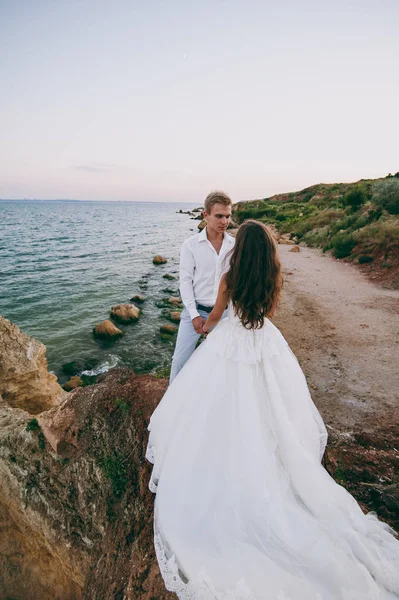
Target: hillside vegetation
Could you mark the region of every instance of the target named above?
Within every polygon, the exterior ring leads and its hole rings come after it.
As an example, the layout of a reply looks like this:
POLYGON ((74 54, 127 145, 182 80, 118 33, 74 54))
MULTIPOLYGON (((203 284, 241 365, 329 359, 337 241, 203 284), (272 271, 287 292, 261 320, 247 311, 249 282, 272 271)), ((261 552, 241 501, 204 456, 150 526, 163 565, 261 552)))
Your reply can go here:
POLYGON ((399 172, 381 179, 371 180, 361 180, 355 183, 318 184, 296 192, 281 194, 258 200, 240 202, 234 205, 234 220, 239 223, 248 218, 253 218, 275 226, 281 234, 287 233, 310 246, 319 247, 325 252, 330 250, 336 258, 358 263, 374 279, 395 288, 399 288, 399 172))

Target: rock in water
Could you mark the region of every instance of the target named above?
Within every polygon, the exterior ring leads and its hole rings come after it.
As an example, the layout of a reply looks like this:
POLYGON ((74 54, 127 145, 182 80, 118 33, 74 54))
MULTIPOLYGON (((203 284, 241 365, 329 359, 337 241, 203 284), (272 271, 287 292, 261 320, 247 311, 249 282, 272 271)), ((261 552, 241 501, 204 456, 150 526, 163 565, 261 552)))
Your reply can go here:
POLYGON ((207 223, 205 219, 203 219, 198 225, 198 230, 201 231, 206 227, 207 223))
POLYGON ((78 376, 72 376, 64 385, 64 389, 67 391, 71 391, 74 389, 83 385, 83 383, 82 379, 78 376))
POLYGON ((175 323, 179 323, 181 319, 181 312, 177 311, 170 311, 168 316, 167 318, 173 322, 175 323))
POLYGON ((295 245, 288 251, 293 252, 300 252, 300 247, 297 245, 295 245))
POLYGON ((135 303, 139 303, 140 304, 144 303, 145 299, 146 299, 143 295, 137 294, 131 298, 131 302, 135 303))
POLYGON ((182 301, 180 297, 169 297, 167 300, 167 302, 171 305, 176 306, 180 306, 182 303, 182 301))
POLYGON ((67 395, 58 383, 56 376, 47 371, 46 349, 44 345, 25 334, 14 324, 0 316, 0 393, 7 404, 13 407, 21 408, 33 414, 37 414, 58 405, 67 395))
POLYGON ((93 330, 93 334, 98 337, 107 338, 114 338, 123 335, 123 331, 116 327, 111 321, 107 319, 96 326, 93 330))
POLYGON ((138 320, 141 312, 139 308, 133 304, 119 304, 111 308, 110 316, 116 320, 121 322, 126 323, 134 322, 138 320))
POLYGON ((160 327, 160 333, 163 334, 172 335, 176 334, 178 329, 175 325, 169 324, 165 324, 160 327))
POLYGON ((153 264, 158 265, 164 264, 167 263, 167 259, 164 257, 160 255, 156 255, 153 259, 153 264))

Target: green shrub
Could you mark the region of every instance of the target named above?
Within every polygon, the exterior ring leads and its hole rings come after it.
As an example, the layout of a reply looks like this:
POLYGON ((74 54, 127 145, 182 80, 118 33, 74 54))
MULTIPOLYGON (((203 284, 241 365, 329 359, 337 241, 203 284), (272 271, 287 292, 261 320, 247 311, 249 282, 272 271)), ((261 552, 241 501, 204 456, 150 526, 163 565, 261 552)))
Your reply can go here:
POLYGON ((333 235, 338 233, 344 230, 347 232, 352 232, 356 230, 360 229, 365 226, 369 223, 369 217, 366 215, 357 214, 351 214, 341 219, 335 221, 335 222, 331 227, 331 232, 333 235))
POLYGON ((45 449, 45 445, 46 441, 45 437, 42 431, 41 430, 38 434, 38 442, 39 448, 43 450, 45 449))
POLYGON ((399 179, 393 178, 385 181, 376 182, 373 187, 373 194, 372 199, 376 206, 386 210, 388 212, 395 215, 399 214, 399 179))
POLYGON ((368 197, 366 190, 363 186, 358 185, 354 187, 347 193, 345 195, 343 199, 344 204, 351 207, 354 211, 358 209, 367 201, 368 197))
POLYGON ((167 367, 158 368, 154 374, 155 377, 158 378, 168 378, 170 377, 170 373, 171 367, 169 366, 167 367))
POLYGON ((36 418, 31 418, 33 419, 30 419, 26 427, 26 431, 30 432, 33 431, 40 431, 40 426, 36 418))
POLYGON ((383 212, 381 207, 374 207, 374 206, 369 210, 368 215, 368 217, 370 221, 376 221, 382 216, 382 212, 383 212))
POLYGON ((31 418, 26 427, 26 431, 31 432, 37 432, 38 434, 38 444, 40 449, 43 450, 45 449, 45 444, 46 442, 45 437, 36 418, 31 418))
POLYGON ((331 245, 335 258, 339 259, 344 258, 350 255, 353 249, 357 244, 356 240, 352 236, 345 233, 337 234, 331 241, 331 245))
POLYGON ((121 412, 121 413, 126 415, 127 414, 130 412, 130 403, 123 399, 117 398, 115 401, 116 406, 121 412))
POLYGON ((127 476, 125 463, 126 461, 125 457, 115 453, 112 455, 107 455, 103 457, 102 467, 105 477, 111 481, 112 489, 114 497, 119 498, 124 494, 127 483, 127 476))
POLYGON ((307 245, 313 247, 317 247, 324 246, 329 243, 329 237, 328 226, 322 228, 316 229, 306 233, 303 238, 307 245))
POLYGON ((359 257, 358 262, 360 264, 365 264, 373 262, 374 258, 371 256, 367 255, 363 255, 359 257))

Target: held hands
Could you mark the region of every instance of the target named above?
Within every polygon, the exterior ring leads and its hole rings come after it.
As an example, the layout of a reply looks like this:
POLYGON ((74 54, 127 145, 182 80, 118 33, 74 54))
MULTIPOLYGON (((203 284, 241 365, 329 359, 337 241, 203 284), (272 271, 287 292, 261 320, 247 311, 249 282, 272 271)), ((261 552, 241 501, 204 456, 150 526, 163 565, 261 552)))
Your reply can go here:
POLYGON ((197 334, 201 334, 201 335, 205 333, 203 329, 203 327, 205 323, 205 319, 200 316, 199 316, 192 319, 193 327, 197 334))

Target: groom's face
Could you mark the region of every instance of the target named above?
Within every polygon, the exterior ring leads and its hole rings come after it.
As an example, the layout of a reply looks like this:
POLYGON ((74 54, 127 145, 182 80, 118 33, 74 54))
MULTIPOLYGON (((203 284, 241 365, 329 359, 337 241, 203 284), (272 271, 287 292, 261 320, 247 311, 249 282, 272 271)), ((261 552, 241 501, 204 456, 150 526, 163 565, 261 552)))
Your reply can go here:
POLYGON ((209 213, 204 210, 204 216, 207 222, 207 227, 215 232, 222 233, 226 230, 230 221, 232 210, 231 206, 227 206, 220 203, 215 203, 211 208, 209 213))

